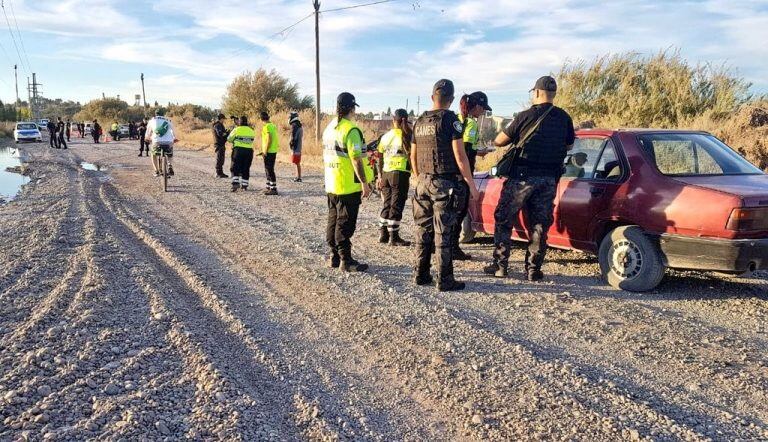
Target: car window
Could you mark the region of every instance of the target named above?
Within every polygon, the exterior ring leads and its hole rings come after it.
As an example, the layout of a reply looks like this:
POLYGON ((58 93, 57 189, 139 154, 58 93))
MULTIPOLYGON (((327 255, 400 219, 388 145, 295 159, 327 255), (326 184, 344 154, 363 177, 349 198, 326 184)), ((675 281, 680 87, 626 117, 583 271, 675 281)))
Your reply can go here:
POLYGON ((761 174, 760 170, 712 135, 696 133, 667 133, 663 134, 649 134, 640 136, 639 141, 644 150, 650 154, 660 172, 666 175, 679 176, 761 174))
POLYGON ((603 145, 605 142, 605 138, 577 138, 572 149, 566 157, 565 162, 565 168, 562 178, 592 178, 595 165, 603 145))
POLYGON ((598 179, 617 180, 622 176, 622 171, 621 164, 618 158, 615 147, 612 141, 608 140, 605 145, 605 147, 595 169, 594 178, 598 179))
POLYGON ((17 125, 17 129, 22 130, 32 130, 37 129, 37 126, 34 124, 28 123, 30 124, 19 124, 17 125))

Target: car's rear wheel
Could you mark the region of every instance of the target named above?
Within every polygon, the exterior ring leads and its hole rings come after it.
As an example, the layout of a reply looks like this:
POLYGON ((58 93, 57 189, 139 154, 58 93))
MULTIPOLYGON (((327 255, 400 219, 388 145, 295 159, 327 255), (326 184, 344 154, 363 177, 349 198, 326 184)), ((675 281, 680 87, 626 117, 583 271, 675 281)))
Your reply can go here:
POLYGON ((612 286, 619 289, 636 292, 648 291, 654 289, 663 279, 665 272, 665 268, 659 248, 646 236, 641 228, 637 226, 622 226, 613 230, 603 239, 599 251, 599 262, 602 274, 605 280, 612 286))

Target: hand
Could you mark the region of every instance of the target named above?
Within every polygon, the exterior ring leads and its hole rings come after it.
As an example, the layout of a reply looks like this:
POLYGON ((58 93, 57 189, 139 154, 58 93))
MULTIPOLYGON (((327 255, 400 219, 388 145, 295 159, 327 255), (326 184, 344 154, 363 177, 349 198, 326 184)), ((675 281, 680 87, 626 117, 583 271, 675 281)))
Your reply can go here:
POLYGON ((470 196, 470 200, 475 201, 479 201, 480 197, 480 194, 473 184, 469 186, 470 196))
POLYGON ((368 183, 363 183, 362 188, 362 196, 363 198, 367 198, 370 196, 372 192, 371 187, 368 183))
POLYGON ((383 188, 383 183, 381 179, 382 178, 377 178, 376 183, 376 187, 378 190, 382 190, 383 188))

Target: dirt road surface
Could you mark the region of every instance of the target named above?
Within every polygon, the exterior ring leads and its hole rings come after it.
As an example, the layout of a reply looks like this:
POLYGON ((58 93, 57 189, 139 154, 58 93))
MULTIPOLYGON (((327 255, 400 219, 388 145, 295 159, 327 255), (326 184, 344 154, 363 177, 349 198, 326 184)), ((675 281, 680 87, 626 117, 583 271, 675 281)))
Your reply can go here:
MULTIPOLYGON (((328 269, 323 265, 325 202, 320 171, 311 170, 303 184, 289 183, 291 167, 279 167, 279 197, 229 192, 227 180, 213 178, 211 152, 178 151, 171 191, 164 194, 133 143, 85 144, 76 141, 67 152, 41 146, 24 146, 31 181, 16 200, 0 207, 0 440, 174 440, 183 438, 218 440, 768 440, 768 275, 728 280, 695 273, 673 273, 655 293, 635 294, 610 291, 599 278, 597 260, 579 253, 553 251, 544 272, 552 276, 544 283, 520 282, 522 250, 515 251, 513 279, 502 281, 480 276, 491 247, 483 243, 465 247, 476 258, 458 265, 458 277, 469 282, 466 292, 446 294, 410 285, 411 251, 376 244, 378 202, 364 202, 354 249, 359 258, 372 264, 371 273, 350 275, 328 269), (98 165, 102 170, 83 170, 82 160, 98 165)), ((263 183, 263 165, 256 159, 251 183, 263 183)), ((404 236, 412 237, 408 215, 404 236)))

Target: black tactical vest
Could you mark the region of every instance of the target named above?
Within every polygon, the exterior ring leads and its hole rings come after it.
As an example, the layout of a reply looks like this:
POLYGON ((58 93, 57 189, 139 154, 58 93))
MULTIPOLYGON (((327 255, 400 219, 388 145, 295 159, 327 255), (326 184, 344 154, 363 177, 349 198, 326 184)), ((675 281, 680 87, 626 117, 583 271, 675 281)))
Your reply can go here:
POLYGON ((420 174, 440 175, 445 174, 460 174, 452 148, 452 134, 443 130, 443 119, 450 110, 439 110, 426 112, 417 121, 414 127, 413 138, 417 148, 417 167, 420 174))
POLYGON ((565 139, 566 130, 563 119, 554 114, 559 109, 554 109, 544 119, 538 128, 523 147, 520 156, 526 166, 535 168, 540 167, 544 169, 552 168, 557 169, 561 168, 567 153, 565 139))

